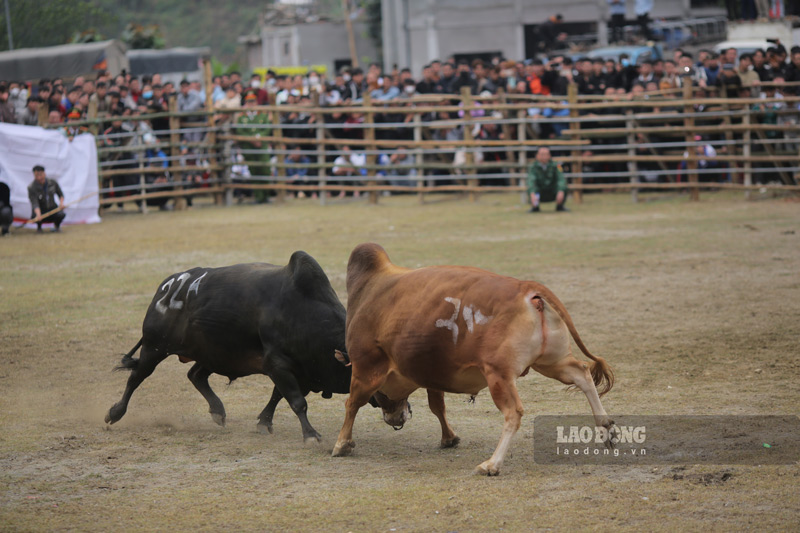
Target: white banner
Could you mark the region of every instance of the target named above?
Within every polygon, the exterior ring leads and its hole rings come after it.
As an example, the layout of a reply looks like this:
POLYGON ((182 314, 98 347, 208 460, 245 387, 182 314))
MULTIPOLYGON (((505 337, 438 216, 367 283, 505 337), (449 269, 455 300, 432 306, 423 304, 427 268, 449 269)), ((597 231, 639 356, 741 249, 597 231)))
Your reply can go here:
POLYGON ((54 179, 58 182, 65 196, 65 203, 69 204, 83 198, 80 202, 68 206, 65 210, 65 224, 100 223, 98 189, 98 160, 94 135, 87 133, 76 136, 71 142, 59 132, 38 127, 0 123, 0 180, 10 187, 10 198, 16 222, 28 220, 32 215, 32 209, 28 196, 27 188, 33 181, 33 166, 40 165, 44 167, 47 177, 54 179))

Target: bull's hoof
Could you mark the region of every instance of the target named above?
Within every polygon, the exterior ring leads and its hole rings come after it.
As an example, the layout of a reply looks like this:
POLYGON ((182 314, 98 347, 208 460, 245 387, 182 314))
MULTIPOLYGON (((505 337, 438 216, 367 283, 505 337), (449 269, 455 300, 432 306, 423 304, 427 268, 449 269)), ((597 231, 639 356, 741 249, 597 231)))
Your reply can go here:
POLYGON ((315 435, 305 436, 304 439, 304 444, 308 445, 312 444, 316 444, 320 442, 321 442, 321 435, 317 434, 315 435))
POLYGON ((489 461, 485 461, 476 467, 475 472, 476 474, 490 476, 495 476, 499 475, 499 466, 494 464, 489 461))
POLYGON ((225 414, 215 413, 210 413, 213 421, 217 424, 224 427, 226 422, 226 418, 225 414))
POLYGON ((273 426, 271 422, 266 422, 260 421, 257 426, 257 430, 262 434, 266 435, 267 434, 272 434, 273 432, 273 426))
POLYGON ((111 407, 105 417, 105 422, 108 424, 113 424, 120 420, 127 410, 123 407, 120 407, 117 403, 111 407))
POLYGON ((456 436, 453 437, 449 439, 444 439, 444 437, 441 441, 441 448, 454 448, 458 446, 460 442, 460 437, 456 436))
POLYGON ((355 446, 354 441, 350 440, 349 441, 337 442, 333 449, 332 454, 333 457, 339 457, 346 456, 351 454, 355 446))

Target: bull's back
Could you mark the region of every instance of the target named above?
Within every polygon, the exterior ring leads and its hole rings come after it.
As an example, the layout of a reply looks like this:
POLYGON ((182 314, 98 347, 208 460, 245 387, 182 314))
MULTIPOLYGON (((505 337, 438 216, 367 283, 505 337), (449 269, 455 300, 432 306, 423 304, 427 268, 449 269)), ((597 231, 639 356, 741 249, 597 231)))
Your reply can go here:
POLYGON ((143 335, 145 342, 154 343, 167 350, 176 353, 211 351, 223 348, 236 351, 257 348, 257 328, 264 292, 278 292, 280 285, 275 278, 281 268, 267 263, 250 263, 217 268, 196 268, 174 274, 161 283, 149 307, 143 326, 143 335))
MULTIPOLYGON (((529 312, 524 305, 524 282, 474 268, 447 266, 425 268, 403 272, 374 274, 358 303, 352 307, 348 304, 348 346, 374 342, 388 355, 397 371, 420 386, 451 392, 475 392, 486 385, 480 371, 488 350, 493 350, 504 341, 509 322, 517 322, 529 312)), ((529 320, 527 330, 535 325, 529 320)))

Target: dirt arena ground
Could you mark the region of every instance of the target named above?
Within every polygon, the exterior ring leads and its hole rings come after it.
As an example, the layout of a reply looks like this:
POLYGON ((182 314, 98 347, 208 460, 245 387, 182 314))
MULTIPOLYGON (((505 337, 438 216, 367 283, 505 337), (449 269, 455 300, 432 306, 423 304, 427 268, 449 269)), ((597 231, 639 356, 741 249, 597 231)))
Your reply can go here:
POLYGON ((109 429, 102 418, 122 393, 127 375, 110 371, 140 336, 142 319, 158 283, 168 274, 192 267, 263 261, 284 265, 294 250, 303 248, 319 261, 345 302, 345 267, 351 248, 363 241, 380 242, 399 265, 466 264, 545 283, 564 301, 589 349, 607 359, 617 373, 617 386, 603 401, 610 414, 800 414, 800 204, 787 198, 765 198, 746 203, 739 195, 716 193, 693 204, 681 195, 632 204, 626 195, 591 195, 568 214, 527 214, 516 195, 484 196, 476 202, 433 197, 423 206, 413 197, 385 197, 377 207, 358 202, 321 207, 310 200, 294 200, 283 206, 200 207, 179 213, 108 213, 100 225, 67 228, 58 236, 17 229, 0 243, 0 531, 293 530, 297 531, 694 530, 796 530, 800 519, 800 465, 740 465, 558 466, 533 462, 532 419, 537 414, 590 414, 585 397, 533 372, 517 382, 527 412, 499 478, 472 475, 473 468, 493 453, 503 421, 486 390, 471 405, 464 396, 447 395, 448 417, 463 441, 457 449, 439 450, 439 426, 420 391, 411 396, 415 416, 399 433, 382 423, 379 412, 365 407, 355 422, 355 455, 344 458, 329 457, 343 418, 344 396, 309 396, 309 419, 324 436, 320 445, 303 446, 298 420, 284 402, 279 405, 272 436, 256 432, 256 417, 268 399, 273 384, 263 375, 232 382, 216 376, 210 381, 227 408, 227 427, 218 427, 207 414, 207 404, 186 378, 188 367, 169 357, 134 394, 126 417, 109 429))

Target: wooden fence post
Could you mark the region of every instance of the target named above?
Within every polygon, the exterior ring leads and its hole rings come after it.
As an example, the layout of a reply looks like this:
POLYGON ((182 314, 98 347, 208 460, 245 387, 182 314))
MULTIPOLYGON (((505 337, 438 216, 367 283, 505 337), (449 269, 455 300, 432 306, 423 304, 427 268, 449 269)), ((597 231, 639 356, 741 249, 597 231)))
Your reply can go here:
MULTIPOLYGON (((523 174, 527 173, 527 147, 524 143, 526 136, 526 118, 527 112, 524 110, 517 110, 517 117, 519 121, 517 125, 517 137, 520 142, 518 150, 518 160, 519 166, 517 167, 523 174)), ((531 201, 525 189, 521 193, 521 199, 523 204, 527 204, 531 201)), ((521 176, 518 180, 518 184, 524 188, 527 184, 525 178, 521 176)))
MULTIPOLYGON (((472 109, 467 109, 472 107, 474 103, 472 99, 471 90, 470 86, 461 86, 461 103, 464 108, 464 140, 469 142, 470 146, 465 146, 465 167, 471 175, 477 172, 475 165, 475 156, 472 150, 476 147, 471 146, 473 139, 474 141, 472 130, 473 125, 472 118, 472 109)), ((477 187, 478 179, 471 178, 467 180, 468 187, 477 187)), ((477 194, 470 189, 468 197, 471 202, 475 202, 477 198, 477 194)))
MULTIPOLYGON (((743 167, 744 177, 744 185, 748 187, 752 185, 752 165, 750 160, 751 154, 751 132, 749 128, 751 120, 750 106, 746 104, 742 123, 747 126, 744 130, 742 151, 744 159, 743 167)), ((749 188, 745 190, 745 199, 750 200, 752 196, 749 188)))
MULTIPOLYGON (((273 135, 276 139, 275 146, 277 151, 282 152, 279 154, 275 154, 276 160, 278 164, 276 168, 277 174, 277 181, 285 185, 286 170, 282 163, 285 158, 286 145, 283 140, 283 132, 280 120, 280 114, 277 108, 273 112, 272 121, 274 125, 273 130, 273 135)), ((286 190, 282 188, 277 190, 276 203, 280 204, 285 202, 286 190)), ((270 164, 267 168, 267 172, 272 172, 272 167, 270 164)))
MULTIPOLYGON (((325 125, 324 116, 321 112, 316 115, 316 129, 317 151, 317 163, 323 165, 327 163, 326 155, 325 132, 325 125)), ((326 166, 320 166, 318 170, 318 183, 319 191, 318 191, 320 206, 326 205, 326 197, 328 193, 324 188, 327 183, 327 174, 328 170, 326 166)))
MULTIPOLYGON (((737 149, 734 140, 734 135, 730 127, 732 121, 730 116, 731 108, 728 102, 731 98, 735 98, 736 94, 728 94, 728 86, 723 84, 721 88, 721 96, 726 99, 723 109, 728 113, 722 118, 724 128, 726 141, 728 141, 726 148, 726 152, 733 156, 737 155, 737 149)), ((738 165, 735 161, 731 161, 729 165, 731 180, 731 184, 738 180, 738 172, 734 172, 734 169, 738 170, 738 165)))
MULTIPOLYGON (((569 83, 568 88, 569 115, 572 120, 568 128, 573 131, 580 130, 580 123, 574 120, 580 116, 578 110, 575 106, 578 102, 578 88, 576 83, 569 83)), ((582 152, 579 148, 570 152, 575 159, 571 165, 571 171, 579 176, 573 179, 579 185, 583 183, 582 172, 582 162, 578 158, 582 152)), ((582 195, 582 190, 579 189, 574 192, 574 199, 577 204, 581 204, 583 200, 582 195)), ((574 135, 570 137, 575 140, 578 140, 578 136, 574 135)))
MULTIPOLYGON (((503 138, 508 142, 511 138, 511 127, 506 121, 510 115, 509 111, 504 108, 501 112, 503 123, 501 127, 503 138)), ((504 88, 501 86, 498 90, 497 94, 499 98, 499 103, 502 105, 508 104, 508 100, 504 88)), ((506 149, 506 160, 510 163, 512 163, 514 159, 514 153, 512 149, 506 149)), ((513 179, 509 179, 507 184, 513 185, 514 181, 513 179)), ((512 167, 507 167, 510 173, 512 167)))
MULTIPOLYGON (((98 103, 96 100, 90 100, 88 109, 87 114, 87 118, 91 120, 97 119, 98 115, 97 111, 98 103)), ((89 132, 93 134, 91 135, 98 136, 100 123, 94 122, 88 126, 89 132)))
MULTIPOLYGON (((634 158, 636 154, 635 144, 636 140, 636 136, 634 132, 634 126, 633 113, 632 109, 626 109, 626 125, 627 135, 626 137, 628 146, 627 153, 630 158, 627 165, 630 173, 630 182, 633 184, 638 183, 639 179, 638 172, 638 165, 634 158)), ((631 191, 632 202, 637 203, 638 201, 638 194, 639 190, 634 187, 631 191)))
MULTIPOLYGON (((147 194, 147 189, 146 176, 144 172, 140 173, 140 194, 147 194)), ((138 164, 140 171, 144 170, 145 167, 144 162, 144 150, 139 150, 137 154, 138 164)), ((142 214, 147 214, 148 210, 147 203, 146 199, 142 199, 140 205, 140 210, 142 214)))
MULTIPOLYGON (((206 134, 206 143, 209 147, 206 156, 210 163, 215 161, 220 161, 224 164, 230 161, 226 161, 225 149, 221 150, 222 156, 217 152, 216 145, 216 133, 212 110, 213 110, 213 79, 210 59, 203 59, 204 82, 205 94, 205 109, 208 113, 206 117, 206 122, 208 130, 206 134)), ((214 193, 214 203, 217 205, 231 205, 233 201, 233 188, 227 188, 224 193, 214 193)), ((220 174, 213 170, 209 169, 209 180, 212 181, 220 175, 223 182, 227 184, 231 183, 231 172, 224 172, 220 174)), ((196 148, 199 155, 200 148, 196 148)), ((195 160, 199 163, 199 157, 195 160)))
MULTIPOLYGON (((176 133, 181 127, 181 119, 176 116, 177 110, 177 96, 171 95, 168 102, 168 107, 170 114, 169 120, 170 138, 171 147, 170 152, 171 157, 169 163, 170 174, 173 180, 183 181, 184 176, 184 172, 176 173, 173 168, 180 165, 176 163, 175 159, 180 153, 180 133, 176 133)), ((175 198, 175 210, 186 210, 187 204, 186 197, 181 195, 175 198)), ((175 189, 179 191, 184 190, 184 186, 180 185, 175 189)))
POLYGON ((49 117, 49 107, 48 102, 43 102, 39 103, 38 114, 38 126, 42 127, 46 127, 48 123, 49 117))
MULTIPOLYGON (((372 100, 369 93, 365 92, 363 99, 363 106, 369 110, 365 114, 365 125, 367 125, 364 136, 366 141, 375 141, 374 115, 372 108, 372 100)), ((376 169, 368 168, 366 184, 370 186, 368 196, 370 204, 378 204, 379 193, 377 190, 373 190, 377 183, 375 179, 376 173, 376 169)), ((367 144, 366 148, 369 153, 366 157, 366 166, 371 167, 375 165, 376 158, 374 151, 378 148, 373 144, 367 144)))
MULTIPOLYGON (((424 163, 424 157, 422 148, 415 148, 415 160, 417 167, 417 188, 419 189, 418 196, 418 200, 420 204, 424 204, 424 194, 422 190, 425 184, 424 179, 425 175, 423 167, 424 163)), ((415 143, 418 143, 422 141, 422 119, 420 113, 415 113, 413 119, 414 127, 413 134, 415 143)))
MULTIPOLYGON (((688 155, 687 164, 687 170, 688 182, 690 186, 690 199, 693 201, 699 201, 699 188, 692 186, 698 183, 698 174, 695 172, 697 168, 697 157, 693 130, 695 121, 692 115, 694 112, 694 107, 684 103, 684 127, 685 131, 686 147, 688 155)), ((685 76, 682 81, 683 92, 682 93, 684 102, 691 99, 693 95, 693 86, 691 78, 685 76)))

